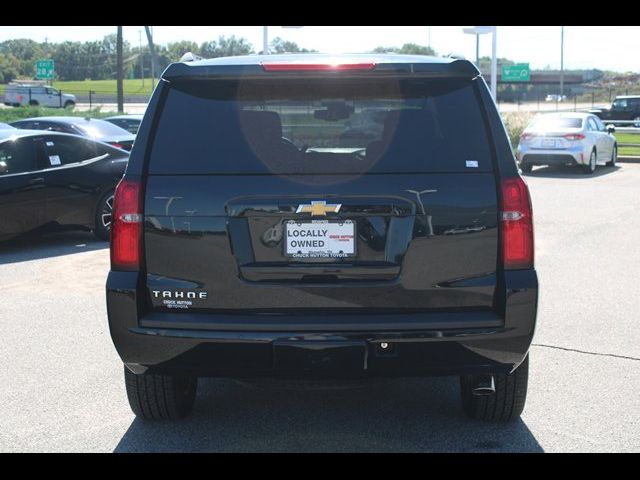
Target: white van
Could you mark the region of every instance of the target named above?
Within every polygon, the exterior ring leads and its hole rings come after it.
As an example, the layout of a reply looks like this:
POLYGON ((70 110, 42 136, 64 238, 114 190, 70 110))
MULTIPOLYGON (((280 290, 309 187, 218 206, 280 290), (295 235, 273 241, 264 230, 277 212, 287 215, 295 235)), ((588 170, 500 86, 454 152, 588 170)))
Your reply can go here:
POLYGON ((4 104, 10 106, 39 105, 49 107, 73 107, 76 103, 76 97, 72 94, 65 94, 54 88, 46 85, 45 82, 31 81, 33 82, 11 82, 6 86, 4 104))

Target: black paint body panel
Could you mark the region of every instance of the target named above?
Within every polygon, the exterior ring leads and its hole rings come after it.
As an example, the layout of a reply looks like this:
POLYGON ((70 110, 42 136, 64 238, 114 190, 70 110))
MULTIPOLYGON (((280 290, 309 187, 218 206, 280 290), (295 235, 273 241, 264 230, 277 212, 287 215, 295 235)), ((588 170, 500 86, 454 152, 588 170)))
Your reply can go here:
MULTIPOLYGON (((149 160, 162 106, 172 82, 189 81, 207 82, 218 76, 256 78, 266 76, 259 64, 245 66, 242 59, 221 60, 221 64, 176 64, 168 68, 153 95, 134 144, 126 178, 142 181, 144 189, 144 264, 139 272, 110 271, 107 283, 107 307, 111 335, 121 360, 134 372, 191 372, 204 376, 358 377, 511 372, 525 359, 534 334, 539 286, 535 270, 503 270, 499 256, 498 194, 500 179, 519 176, 506 132, 485 83, 469 62, 461 61, 430 65, 413 56, 410 64, 380 62, 379 76, 412 75, 465 78, 473 83, 490 141, 493 172, 312 175, 149 175, 149 160), (356 222, 357 258, 298 262, 284 255, 279 224, 294 217, 297 207, 314 199, 343 205, 340 211, 325 218, 356 222), (207 292, 206 298, 194 299, 187 309, 168 308, 162 292, 190 292, 207 292), (379 347, 382 342, 392 345, 386 352, 379 347)), ((287 78, 302 78, 307 74, 284 73, 287 78)))

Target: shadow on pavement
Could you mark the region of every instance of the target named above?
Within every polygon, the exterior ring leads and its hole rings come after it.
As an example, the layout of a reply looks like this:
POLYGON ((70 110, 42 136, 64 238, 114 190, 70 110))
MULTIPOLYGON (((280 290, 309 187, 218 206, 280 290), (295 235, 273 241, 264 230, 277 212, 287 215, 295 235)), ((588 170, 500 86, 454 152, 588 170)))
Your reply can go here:
POLYGON ((503 452, 543 452, 542 448, 524 422, 520 419, 512 423, 496 424, 467 420, 460 407, 458 377, 435 377, 431 378, 381 379, 360 383, 328 383, 305 382, 301 384, 273 380, 239 381, 223 379, 201 379, 193 415, 184 420, 173 422, 149 422, 135 419, 116 447, 115 452, 144 452, 177 451, 185 452, 310 451, 348 452, 352 451, 503 452))
POLYGON ((61 232, 24 236, 0 243, 0 265, 66 255, 108 248, 108 242, 97 240, 91 232, 79 231, 63 231, 61 232))
POLYGON ((550 166, 534 167, 532 172, 522 174, 526 177, 536 177, 577 179, 586 180, 611 174, 618 171, 622 168, 618 165, 614 167, 598 166, 593 174, 584 174, 581 167, 571 166, 550 166))

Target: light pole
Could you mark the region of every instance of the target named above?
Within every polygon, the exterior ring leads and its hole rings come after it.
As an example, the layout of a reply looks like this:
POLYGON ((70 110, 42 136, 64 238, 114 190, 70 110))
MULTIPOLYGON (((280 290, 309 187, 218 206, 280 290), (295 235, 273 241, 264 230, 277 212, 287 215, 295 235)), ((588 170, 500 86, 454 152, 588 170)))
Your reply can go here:
MULTIPOLYGON (((263 55, 267 55, 269 54, 268 45, 268 26, 263 26, 263 48, 262 53, 263 55)), ((288 28, 292 29, 303 28, 303 26, 281 26, 281 28, 288 28)))
MULTIPOLYGON (((463 32, 467 34, 472 34, 476 35, 477 42, 476 45, 476 55, 479 56, 479 35, 490 33, 492 33, 492 47, 491 70, 491 94, 495 102, 497 99, 497 42, 496 38, 497 34, 497 26, 476 26, 471 28, 463 28, 463 32)), ((476 61, 478 69, 479 67, 479 57, 476 61)))
POLYGON ((143 88, 145 84, 144 73, 144 63, 142 47, 142 43, 141 30, 139 30, 139 50, 140 70, 140 74, 142 81, 142 86, 143 88))
POLYGON ((563 97, 564 78, 563 80, 564 72, 564 26, 561 26, 561 36, 560 69, 560 96, 561 102, 563 97))

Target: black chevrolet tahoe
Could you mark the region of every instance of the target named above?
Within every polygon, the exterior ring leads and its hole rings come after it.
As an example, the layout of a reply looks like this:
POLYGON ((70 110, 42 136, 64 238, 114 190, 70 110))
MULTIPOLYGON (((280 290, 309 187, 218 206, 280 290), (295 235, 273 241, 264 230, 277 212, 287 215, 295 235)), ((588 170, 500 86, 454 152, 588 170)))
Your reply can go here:
POLYGON ((528 375, 528 355, 536 322, 538 283, 534 265, 533 223, 529 191, 518 170, 505 129, 482 76, 472 63, 460 59, 396 55, 303 55, 233 57, 172 64, 165 70, 146 110, 125 175, 116 189, 111 244, 111 266, 106 287, 109 326, 113 342, 123 362, 126 388, 132 410, 142 419, 175 419, 189 414, 195 401, 198 377, 322 379, 398 376, 459 375, 463 410, 471 419, 514 420, 524 409, 528 375))

